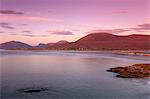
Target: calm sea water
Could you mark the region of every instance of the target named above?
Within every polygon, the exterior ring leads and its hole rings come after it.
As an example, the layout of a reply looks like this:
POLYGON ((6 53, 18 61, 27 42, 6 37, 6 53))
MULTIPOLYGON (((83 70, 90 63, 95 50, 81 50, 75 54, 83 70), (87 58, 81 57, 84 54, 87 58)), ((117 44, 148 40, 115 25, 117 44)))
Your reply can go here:
POLYGON ((110 52, 98 51, 93 52, 65 51, 47 51, 43 52, 21 51, 8 51, 0 50, 0 87, 1 99, 150 99, 150 83, 149 79, 130 79, 116 78, 114 73, 106 72, 106 70, 112 67, 119 66, 126 66, 138 63, 149 63, 149 58, 141 56, 131 56, 115 55, 110 52), (48 91, 44 91, 39 93, 22 93, 17 90, 27 88, 35 88, 42 87, 49 89, 48 91))

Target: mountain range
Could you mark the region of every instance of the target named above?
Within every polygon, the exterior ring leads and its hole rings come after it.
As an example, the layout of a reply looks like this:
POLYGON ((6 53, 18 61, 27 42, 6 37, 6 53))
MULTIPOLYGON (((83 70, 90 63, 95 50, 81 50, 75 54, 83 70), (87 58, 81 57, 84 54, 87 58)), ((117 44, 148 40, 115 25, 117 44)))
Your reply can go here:
POLYGON ((25 50, 149 50, 150 48, 150 35, 136 34, 129 35, 127 36, 123 36, 115 35, 107 33, 92 33, 85 36, 74 42, 69 42, 64 40, 58 41, 60 42, 44 44, 40 43, 40 44, 36 46, 32 46, 18 41, 11 41, 4 43, 0 44, 0 49, 5 49, 20 50, 24 49, 25 50))

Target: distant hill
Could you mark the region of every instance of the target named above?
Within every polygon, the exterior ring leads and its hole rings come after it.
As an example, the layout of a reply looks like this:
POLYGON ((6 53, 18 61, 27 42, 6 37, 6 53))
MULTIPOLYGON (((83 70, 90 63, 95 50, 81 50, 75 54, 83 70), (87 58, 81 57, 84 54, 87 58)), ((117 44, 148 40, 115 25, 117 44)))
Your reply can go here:
POLYGON ((120 36, 107 33, 92 33, 85 36, 74 42, 70 42, 62 40, 56 43, 41 44, 37 45, 39 46, 33 47, 27 44, 19 42, 13 41, 4 43, 0 45, 2 49, 9 49, 13 47, 14 48, 19 48, 38 49, 55 50, 150 50, 150 35, 144 35, 134 34, 126 36, 120 36))
POLYGON ((45 44, 40 43, 40 44, 32 48, 35 49, 51 49, 49 48, 55 49, 55 47, 58 48, 56 47, 60 47, 67 43, 69 43, 69 42, 65 40, 62 40, 55 43, 51 43, 45 44))
POLYGON ((0 49, 28 49, 33 47, 29 45, 18 41, 10 41, 8 42, 7 42, 0 44, 0 49))
POLYGON ((69 43, 69 42, 65 40, 62 40, 55 43, 56 44, 64 44, 69 43))
POLYGON ((40 49, 43 48, 41 49, 46 48, 49 46, 47 44, 39 43, 38 45, 33 47, 34 48, 40 49))
POLYGON ((57 45, 49 46, 49 49, 64 50, 128 50, 126 49, 133 50, 149 50, 150 48, 150 35, 139 35, 135 34, 126 36, 120 36, 107 33, 93 33, 91 34, 86 35, 88 36, 83 37, 78 40, 74 42, 66 43, 62 45, 60 45, 60 44, 56 46, 57 45))
POLYGON ((50 50, 69 50, 69 45, 67 45, 71 43, 69 42, 64 40, 60 40, 62 41, 59 41, 52 45, 49 45, 48 48, 50 50))

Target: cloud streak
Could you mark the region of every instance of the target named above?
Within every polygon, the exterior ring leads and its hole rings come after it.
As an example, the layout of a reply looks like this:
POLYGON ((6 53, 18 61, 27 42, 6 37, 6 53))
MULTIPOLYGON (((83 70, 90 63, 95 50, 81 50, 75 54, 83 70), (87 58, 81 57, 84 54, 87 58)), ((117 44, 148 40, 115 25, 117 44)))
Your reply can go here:
POLYGON ((47 31, 50 32, 51 34, 60 35, 74 35, 71 31, 59 30, 56 30, 52 31, 47 31))
POLYGON ((29 24, 19 24, 19 26, 27 26, 29 24))
POLYGON ((94 30, 87 32, 88 34, 91 33, 97 33, 104 32, 111 33, 115 34, 125 32, 130 30, 127 29, 97 29, 99 30, 94 30))
POLYGON ((21 32, 27 33, 31 33, 33 31, 25 30, 21 32))
POLYGON ((52 22, 62 22, 62 20, 51 18, 40 17, 32 16, 24 16, 23 19, 25 19, 33 21, 39 21, 52 22))
POLYGON ((92 30, 86 33, 89 33, 87 34, 92 33, 96 33, 105 32, 115 34, 121 33, 125 32, 130 31, 143 32, 150 31, 150 23, 143 23, 145 24, 140 24, 133 28, 117 29, 102 29, 92 30))
POLYGON ((7 29, 13 29, 15 28, 9 25, 11 24, 4 22, 0 22, 0 27, 7 29))
POLYGON ((6 21, 16 21, 14 22, 19 21, 28 21, 41 22, 39 21, 44 22, 61 22, 64 20, 59 19, 46 17, 36 16, 25 15, 25 13, 13 10, 9 9, 11 10, 4 9, 0 9, 0 14, 3 14, 1 16, 1 20, 6 21), (16 15, 18 16, 13 16, 16 15))
POLYGON ((139 26, 135 28, 131 28, 132 30, 139 31, 150 30, 150 23, 143 23, 145 24, 136 25, 139 26))
POLYGON ((24 21, 28 22, 26 21, 32 22, 30 21, 35 22, 46 22, 57 23, 58 22, 59 23, 64 21, 60 19, 50 18, 45 17, 33 16, 29 16, 25 15, 19 16, 13 16, 3 15, 2 17, 1 15, 1 20, 8 21, 16 21, 14 22, 19 21, 24 21))
POLYGON ((22 34, 22 36, 33 37, 48 37, 50 35, 39 35, 27 34, 22 34))
POLYGON ((9 35, 11 35, 21 36, 32 37, 47 37, 51 35, 41 35, 29 34, 21 34, 13 33, 9 33, 9 35))
POLYGON ((25 13, 21 12, 20 12, 12 10, 0 10, 0 14, 5 14, 9 15, 7 14, 19 15, 23 15, 25 13))
POLYGON ((0 34, 6 33, 4 31, 0 31, 0 34))
POLYGON ((130 13, 126 10, 120 10, 116 11, 112 12, 112 13, 117 14, 123 14, 130 13))

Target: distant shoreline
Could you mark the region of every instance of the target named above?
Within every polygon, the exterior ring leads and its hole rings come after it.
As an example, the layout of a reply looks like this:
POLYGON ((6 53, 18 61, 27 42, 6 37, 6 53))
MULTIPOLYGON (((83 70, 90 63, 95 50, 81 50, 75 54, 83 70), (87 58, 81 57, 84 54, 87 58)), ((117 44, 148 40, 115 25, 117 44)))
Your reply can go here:
POLYGON ((114 35, 113 34, 100 32, 101 33, 92 33, 85 36, 81 38, 74 42, 70 42, 62 40, 55 43, 51 43, 43 44, 41 43, 36 46, 32 46, 23 42, 17 41, 10 41, 0 44, 0 48, 2 49, 17 50, 68 50, 91 51, 108 50, 112 51, 115 50, 150 50, 149 43, 150 35, 140 35, 134 34, 126 36, 122 36, 114 35))
POLYGON ((118 52, 118 54, 123 55, 128 55, 141 56, 150 56, 150 51, 147 52, 143 51, 122 51, 118 52))
POLYGON ((33 49, 0 49, 0 50, 15 51, 32 51, 39 52, 37 51, 41 52, 44 51, 42 52, 49 51, 73 51, 77 52, 75 51, 79 52, 77 51, 84 52, 96 52, 101 51, 112 52, 113 54, 122 55, 137 56, 150 56, 150 50, 58 50, 44 49, 35 49, 37 50, 33 49))

